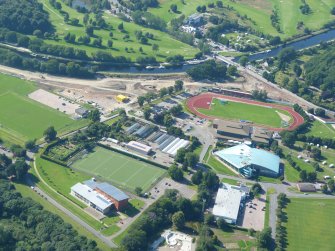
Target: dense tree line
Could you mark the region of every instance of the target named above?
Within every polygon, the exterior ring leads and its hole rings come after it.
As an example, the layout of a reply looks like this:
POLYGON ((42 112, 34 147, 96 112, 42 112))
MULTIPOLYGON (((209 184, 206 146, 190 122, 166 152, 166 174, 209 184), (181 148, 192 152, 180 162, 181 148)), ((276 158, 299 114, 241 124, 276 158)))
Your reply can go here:
POLYGON ((47 12, 43 9, 43 5, 36 0, 14 0, 16 1, 8 0, 2 0, 0 3, 0 27, 9 28, 7 29, 27 34, 32 34, 35 30, 39 30, 43 32, 52 32, 52 26, 48 19, 49 17, 47 12))
POLYGON ((313 57, 304 65, 306 84, 314 86, 319 88, 322 90, 322 94, 321 98, 326 99, 334 97, 335 93, 335 53, 335 48, 327 48, 327 52, 313 57))
POLYGON ((90 58, 87 55, 85 50, 77 49, 73 47, 64 46, 60 45, 53 45, 44 43, 43 40, 39 39, 31 39, 29 43, 28 48, 37 53, 40 53, 49 55, 53 55, 58 57, 71 58, 73 59, 86 60, 90 58))
POLYGON ((276 226, 276 234, 275 238, 276 250, 281 251, 285 250, 287 246, 287 233, 286 229, 285 224, 287 221, 286 211, 285 213, 284 210, 289 202, 289 200, 284 193, 280 193, 277 197, 278 205, 276 212, 277 219, 276 226))
POLYGON ((114 56, 110 53, 102 51, 98 51, 94 53, 93 52, 92 56, 94 60, 102 62, 105 62, 119 64, 125 64, 130 63, 130 59, 123 56, 114 56))
POLYGON ((279 84, 292 92, 317 105, 331 110, 335 110, 335 105, 334 101, 335 93, 335 87, 334 83, 335 77, 335 55, 334 42, 327 43, 321 43, 319 47, 314 47, 300 51, 295 51, 290 47, 283 49, 275 59, 267 59, 267 63, 274 69, 271 73, 265 71, 263 75, 265 78, 273 82, 280 80, 279 84), (299 58, 306 55, 309 59, 306 63, 299 58), (276 78, 279 74, 284 74, 284 77, 276 78))
MULTIPOLYGON (((0 29, 0 41, 16 44, 16 45, 30 49, 34 52, 49 55, 53 55, 59 57, 75 59, 82 60, 88 60, 90 59, 86 53, 87 51, 68 46, 47 44, 41 39, 37 38, 31 38, 27 36, 5 29, 0 29)), ((125 64, 130 62, 130 59, 123 56, 118 56, 114 57, 111 53, 102 51, 97 51, 92 54, 92 58, 96 61, 120 64, 125 64)))
POLYGON ((23 47, 27 48, 37 53, 41 53, 49 55, 52 55, 60 57, 77 59, 84 60, 88 58, 86 51, 67 46, 57 45, 46 44, 42 39, 36 38, 30 38, 29 36, 23 35, 13 31, 11 31, 5 28, 0 28, 0 41, 2 42, 11 43, 23 47))
POLYGON ((69 224, 64 222, 60 217, 43 209, 41 205, 28 198, 23 198, 19 193, 15 191, 14 186, 6 180, 0 180, 0 245, 2 250, 53 250, 57 251, 70 250, 89 250, 91 251, 98 250, 96 242, 88 239, 83 236, 79 236, 77 232, 69 224))
POLYGON ((268 98, 267 91, 265 90, 253 90, 252 93, 252 97, 257 100, 262 101, 266 101, 268 98))
MULTIPOLYGON (((14 162, 5 155, 1 153, 0 158, 0 178, 3 178, 12 177, 12 179, 20 181, 24 181, 24 179, 26 175, 29 168, 29 167, 26 163, 24 157, 20 157, 15 160, 15 162, 14 162)), ((0 213, 1 211, 1 201, 0 203, 0 213)))
POLYGON ((187 73, 192 79, 197 80, 202 80, 206 79, 214 81, 217 80, 221 80, 227 77, 227 69, 226 65, 219 63, 217 63, 213 60, 209 60, 204 63, 196 66, 187 70, 187 73))
POLYGON ((21 69, 32 71, 46 72, 52 74, 64 75, 73 77, 86 78, 91 78, 94 76, 94 72, 90 69, 73 62, 63 63, 55 59, 52 59, 44 62, 36 59, 32 59, 24 57, 17 53, 4 49, 0 49, 0 64, 21 69))
POLYGON ((159 6, 159 4, 158 0, 119 0, 118 2, 122 5, 129 9, 134 11, 139 10, 146 11, 149 7, 154 8, 159 6))

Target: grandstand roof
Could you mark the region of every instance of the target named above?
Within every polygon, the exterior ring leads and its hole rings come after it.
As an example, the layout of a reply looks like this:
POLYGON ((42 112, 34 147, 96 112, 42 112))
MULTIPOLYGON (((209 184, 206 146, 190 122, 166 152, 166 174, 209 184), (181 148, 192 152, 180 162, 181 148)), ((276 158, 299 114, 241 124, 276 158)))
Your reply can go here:
POLYGON ((216 119, 214 119, 213 124, 217 129, 217 130, 222 132, 234 134, 239 135, 245 137, 249 137, 250 135, 250 125, 245 124, 237 122, 228 121, 216 119))
POLYGON ((271 153, 264 150, 249 147, 249 146, 244 144, 240 144, 230 148, 224 149, 220 151, 215 152, 215 155, 219 156, 222 159, 226 161, 230 164, 234 166, 238 169, 243 168, 249 165, 256 165, 265 168, 274 172, 279 173, 279 169, 280 159, 277 155, 271 153))

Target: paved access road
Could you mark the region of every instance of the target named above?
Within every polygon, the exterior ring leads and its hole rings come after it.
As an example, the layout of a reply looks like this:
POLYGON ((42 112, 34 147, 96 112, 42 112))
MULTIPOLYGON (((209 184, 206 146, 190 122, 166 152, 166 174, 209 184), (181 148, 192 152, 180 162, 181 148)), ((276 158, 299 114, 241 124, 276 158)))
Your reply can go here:
POLYGON ((34 186, 34 190, 43 197, 45 198, 54 206, 70 217, 73 220, 79 224, 86 230, 94 235, 102 241, 108 246, 112 248, 116 248, 117 247, 114 242, 113 242, 109 239, 101 234, 101 233, 90 226, 85 222, 75 215, 70 211, 56 201, 42 190, 36 186, 35 185, 31 178, 29 174, 28 173, 27 180, 26 179, 27 183, 29 186, 34 186))

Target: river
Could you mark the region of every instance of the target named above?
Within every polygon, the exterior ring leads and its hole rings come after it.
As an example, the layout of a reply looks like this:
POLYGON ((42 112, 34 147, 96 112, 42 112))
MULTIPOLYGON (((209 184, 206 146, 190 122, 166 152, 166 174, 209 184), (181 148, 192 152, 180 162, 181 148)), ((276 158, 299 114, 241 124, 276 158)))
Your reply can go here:
MULTIPOLYGON (((296 50, 299 50, 311 47, 320 44, 321 42, 325 42, 330 41, 335 39, 335 28, 326 32, 315 35, 302 40, 300 40, 282 45, 275 48, 267 52, 262 52, 254 54, 249 56, 249 61, 259 60, 271 57, 277 56, 282 49, 286 47, 291 47, 296 50)), ((195 65, 181 65, 183 66, 176 67, 164 68, 160 68, 156 67, 152 69, 141 68, 137 67, 130 67, 120 68, 112 67, 106 70, 112 72, 133 73, 146 74, 155 73, 153 74, 176 73, 184 72, 188 69, 193 67, 195 65)), ((238 57, 233 60, 238 62, 238 57)))
POLYGON ((277 56, 282 49, 286 47, 290 47, 296 50, 299 50, 307 48, 318 45, 322 42, 325 42, 330 41, 335 39, 335 29, 333 29, 326 32, 318 34, 314 36, 301 40, 294 42, 288 43, 275 48, 267 52, 262 52, 254 54, 249 56, 249 61, 261 60, 266 58, 273 57, 277 56))

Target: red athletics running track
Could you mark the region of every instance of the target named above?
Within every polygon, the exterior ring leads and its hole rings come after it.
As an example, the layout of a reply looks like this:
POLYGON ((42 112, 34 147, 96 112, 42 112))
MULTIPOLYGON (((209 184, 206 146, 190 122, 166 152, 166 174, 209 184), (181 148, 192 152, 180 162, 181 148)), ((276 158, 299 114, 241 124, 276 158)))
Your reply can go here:
POLYGON ((287 128, 268 128, 275 131, 289 130, 293 130, 297 127, 304 123, 304 120, 302 116, 296 112, 295 112, 293 108, 286 106, 270 103, 266 103, 253 100, 246 99, 235 97, 223 95, 212 93, 204 93, 193 97, 187 100, 186 104, 189 110, 193 113, 202 118, 210 119, 211 120, 216 118, 214 117, 208 116, 197 111, 197 108, 209 109, 213 98, 222 98, 226 100, 250 104, 255 105, 271 107, 280 109, 289 112, 293 119, 293 123, 287 128))

